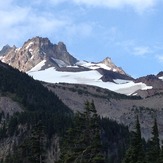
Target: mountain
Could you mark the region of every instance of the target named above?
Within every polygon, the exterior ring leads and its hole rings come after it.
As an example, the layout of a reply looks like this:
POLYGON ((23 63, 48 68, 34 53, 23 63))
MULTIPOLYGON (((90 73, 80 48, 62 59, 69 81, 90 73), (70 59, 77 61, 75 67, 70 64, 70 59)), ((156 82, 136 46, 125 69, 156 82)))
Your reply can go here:
MULTIPOLYGON (((53 160, 57 159, 56 152, 53 152, 53 146, 58 149, 58 143, 56 134, 62 133, 64 129, 67 125, 71 121, 69 117, 72 116, 72 112, 58 97, 43 86, 40 82, 36 81, 27 75, 28 74, 23 73, 16 69, 14 69, 6 64, 0 62, 0 162, 6 161, 4 160, 13 155, 16 150, 21 148, 20 146, 24 144, 28 149, 28 144, 24 143, 30 140, 30 136, 35 128, 36 124, 37 126, 40 121, 44 125, 45 129, 44 139, 48 145, 49 142, 50 144, 46 152, 47 162, 51 162, 51 159, 53 160), (51 158, 50 158, 48 158, 50 154, 51 158)), ((8 161, 12 163, 12 160, 8 161)))
POLYGON ((142 82, 137 82, 121 68, 117 66, 112 62, 111 58, 107 57, 101 62, 90 62, 83 60, 79 60, 69 54, 65 45, 61 41, 57 44, 52 44, 48 38, 35 37, 25 42, 21 48, 12 47, 6 46, 0 51, 1 56, 0 59, 4 62, 22 71, 26 72, 30 75, 35 79, 47 82, 54 83, 67 83, 82 84, 98 86, 104 88, 120 93, 128 95, 135 95, 135 94, 139 95, 137 91, 140 90, 148 90, 152 89, 152 86, 142 82))
POLYGON ((61 65, 58 65, 57 61, 59 60, 63 60, 65 65, 66 66, 73 65, 78 61, 67 52, 66 47, 62 42, 60 42, 56 45, 51 43, 48 38, 35 37, 35 38, 30 39, 26 42, 25 42, 21 48, 16 48, 14 45, 12 48, 7 46, 3 47, 3 48, 0 52, 1 56, 5 56, 2 59, 2 61, 20 70, 25 72, 28 71, 42 61, 44 61, 44 66, 42 69, 54 66, 54 67, 58 67, 61 65))
MULTIPOLYGON (((118 124, 123 124, 129 127, 130 131, 134 129, 135 122, 137 115, 139 118, 143 137, 147 140, 151 137, 151 132, 154 118, 157 118, 160 138, 163 139, 163 122, 162 118, 163 114, 162 104, 163 96, 163 71, 155 75, 149 75, 135 79, 128 75, 125 71, 114 64, 109 57, 100 62, 96 62, 80 61, 67 52, 67 49, 64 43, 53 44, 46 38, 36 37, 26 41, 21 48, 6 46, 0 52, 0 59, 8 64, 0 62, 0 161, 6 158, 4 163, 17 161, 18 157, 21 163, 23 157, 23 163, 28 162, 27 160, 31 158, 31 149, 36 148, 32 145, 39 142, 35 140, 36 136, 43 143, 45 162, 52 163, 59 159, 60 151, 60 141, 65 132, 68 127, 73 126, 73 113, 84 111, 84 103, 87 101, 94 101, 98 115, 104 118, 108 118, 117 122, 117 124, 111 123, 108 131, 104 130, 108 123, 103 126, 102 140, 107 140, 105 147, 107 157, 121 155, 122 158, 128 142, 128 131, 122 127, 121 129, 118 124), (112 134, 112 139, 108 136, 112 134), (113 126, 117 126, 115 129, 113 126), (38 81, 33 79, 41 80, 38 81)), ((109 162, 121 163, 115 159, 109 162)))
MULTIPOLYGON (((29 76, 25 73, 19 71, 6 64, 0 62, 0 163, 10 163, 14 162, 19 163, 37 163, 41 162, 48 163, 54 163, 59 160, 59 157, 62 151, 61 146, 63 139, 68 136, 66 131, 69 127, 73 127, 73 123, 75 119, 75 116, 72 112, 55 94, 50 91, 38 81, 29 76)), ((129 133, 128 128, 106 118, 101 120, 102 134, 101 140, 105 145, 105 155, 108 160, 112 160, 116 163, 120 163, 122 159, 128 144, 129 133), (112 151, 112 153, 107 153, 108 151, 112 151)), ((69 148, 69 146, 64 146, 64 149, 69 148)), ((72 142, 74 137, 71 137, 72 142)))

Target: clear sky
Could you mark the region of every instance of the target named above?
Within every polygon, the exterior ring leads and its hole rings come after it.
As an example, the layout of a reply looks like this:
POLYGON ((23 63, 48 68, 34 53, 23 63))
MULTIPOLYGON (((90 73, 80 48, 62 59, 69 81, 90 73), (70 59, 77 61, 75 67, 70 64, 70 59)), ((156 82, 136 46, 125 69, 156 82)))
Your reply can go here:
POLYGON ((115 64, 121 67, 129 74, 134 77, 137 77, 149 74, 156 74, 160 71, 163 71, 163 0, 45 0, 0 0, 0 48, 7 44, 11 45, 16 45, 17 47, 22 46, 25 41, 35 36, 48 37, 52 43, 57 43, 62 40, 66 45, 69 52, 78 59, 82 59, 90 61, 100 61, 109 56, 115 64))

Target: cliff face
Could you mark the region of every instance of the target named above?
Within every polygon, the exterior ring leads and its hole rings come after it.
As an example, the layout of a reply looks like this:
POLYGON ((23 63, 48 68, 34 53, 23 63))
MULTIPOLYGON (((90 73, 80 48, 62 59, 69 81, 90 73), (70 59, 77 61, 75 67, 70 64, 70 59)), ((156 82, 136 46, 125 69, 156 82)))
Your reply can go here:
POLYGON ((48 38, 35 37, 35 38, 30 39, 26 42, 24 44, 21 48, 16 48, 15 46, 11 48, 11 47, 6 46, 0 51, 1 56, 5 56, 2 59, 2 61, 20 70, 25 72, 29 70, 35 66, 39 63, 44 60, 46 60, 46 63, 44 67, 45 68, 52 67, 50 66, 58 67, 57 62, 56 64, 55 59, 61 60, 67 65, 74 65, 77 61, 77 59, 76 59, 68 53, 65 45, 63 44, 65 43, 60 42, 57 44, 52 44, 49 40, 48 38))

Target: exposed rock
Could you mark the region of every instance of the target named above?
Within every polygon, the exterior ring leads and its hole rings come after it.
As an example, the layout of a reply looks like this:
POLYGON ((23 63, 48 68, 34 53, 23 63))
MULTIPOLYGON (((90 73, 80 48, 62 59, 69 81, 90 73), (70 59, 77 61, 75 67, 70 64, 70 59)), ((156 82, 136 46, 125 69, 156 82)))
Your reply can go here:
POLYGON ((120 73, 121 74, 127 75, 126 74, 122 68, 118 67, 112 62, 111 58, 108 57, 104 59, 101 63, 102 63, 111 68, 111 71, 120 73))
POLYGON ((117 94, 106 89, 104 89, 97 87, 85 85, 61 84, 63 83, 57 84, 50 84, 44 83, 44 85, 48 87, 51 91, 55 92, 61 100, 75 112, 79 111, 83 111, 85 101, 94 101, 97 111, 98 114, 102 117, 108 117, 111 119, 128 126, 130 130, 133 130, 135 126, 136 116, 138 115, 140 119, 142 133, 143 137, 147 140, 150 138, 151 134, 151 130, 153 125, 154 119, 154 117, 158 117, 157 118, 159 129, 160 137, 162 140, 163 136, 163 120, 162 118, 163 114, 162 103, 163 99, 163 95, 157 95, 142 99, 143 98, 134 97, 117 94))
MULTIPOLYGON (((44 66, 44 69, 52 66, 56 67, 60 67, 59 66, 55 61, 54 59, 62 60, 64 62, 68 65, 72 65, 76 63, 77 61, 77 59, 76 59, 68 53, 65 45, 61 42, 58 43, 58 45, 54 44, 51 43, 48 38, 35 37, 35 38, 30 39, 26 42, 24 44, 21 48, 10 48, 10 50, 2 50, 1 53, 3 56, 5 53, 5 57, 3 58, 3 62, 4 62, 22 71, 28 71, 38 64, 39 63, 44 60, 46 60, 46 62, 44 66)), ((2 48, 5 49, 5 48, 6 47, 2 48)))
POLYGON ((99 72, 103 75, 101 79, 102 79, 102 81, 106 82, 110 81, 111 82, 115 82, 112 80, 116 79, 129 80, 133 80, 133 78, 129 76, 125 75, 127 74, 122 74, 117 72, 106 70, 100 68, 99 70, 98 68, 98 72, 99 72))
MULTIPOLYGON (((144 90, 140 90, 136 92, 136 93, 140 95, 140 96, 146 98, 144 97, 152 96, 156 94, 163 93, 163 80, 159 79, 158 76, 160 75, 154 76, 156 75, 148 75, 144 77, 141 77, 135 80, 135 82, 142 82, 146 84, 148 86, 152 86, 152 89, 144 90)), ((161 73, 160 74, 161 76, 161 73)))
POLYGON ((157 76, 158 77, 162 77, 163 75, 163 71, 162 71, 158 73, 157 76))
POLYGON ((15 48, 15 46, 11 47, 9 45, 5 45, 0 52, 0 56, 5 56, 8 52, 14 48, 15 48))

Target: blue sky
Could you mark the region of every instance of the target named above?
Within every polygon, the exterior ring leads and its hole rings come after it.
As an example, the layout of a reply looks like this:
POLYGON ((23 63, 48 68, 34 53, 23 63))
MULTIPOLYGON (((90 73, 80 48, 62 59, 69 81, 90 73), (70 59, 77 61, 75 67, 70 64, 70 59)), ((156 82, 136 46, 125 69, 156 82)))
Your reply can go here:
POLYGON ((66 45, 69 52, 78 59, 84 59, 90 61, 100 61, 109 56, 115 64, 121 67, 129 74, 134 77, 137 77, 149 74, 156 74, 160 71, 163 71, 163 0, 83 0, 49 0, 45 1, 41 0, 6 0, 0 2, 0 48, 7 44, 11 45, 21 46, 28 39, 36 36, 47 37, 51 40, 52 43, 57 43, 62 40, 66 45))

